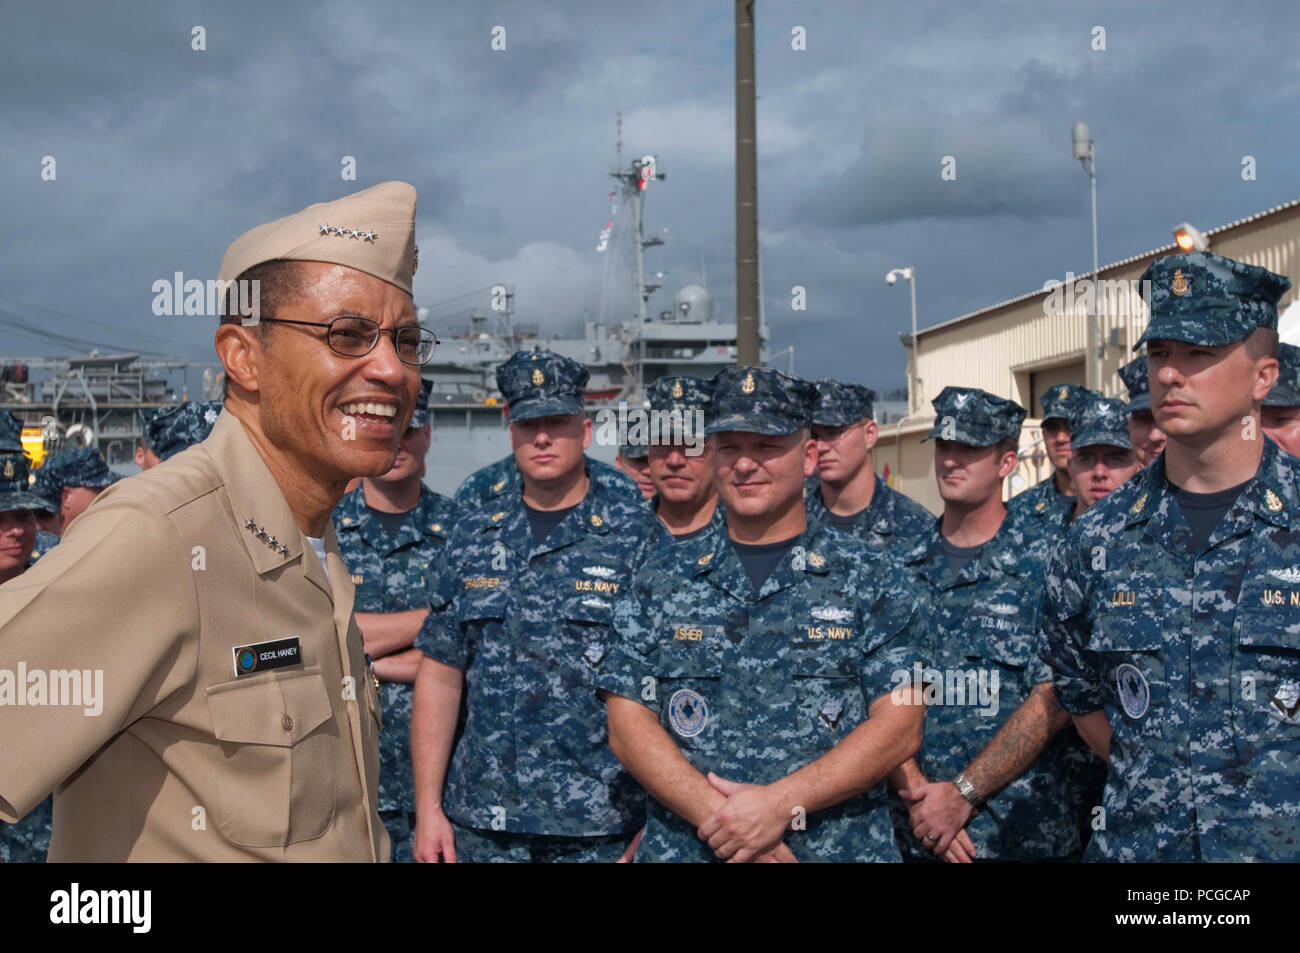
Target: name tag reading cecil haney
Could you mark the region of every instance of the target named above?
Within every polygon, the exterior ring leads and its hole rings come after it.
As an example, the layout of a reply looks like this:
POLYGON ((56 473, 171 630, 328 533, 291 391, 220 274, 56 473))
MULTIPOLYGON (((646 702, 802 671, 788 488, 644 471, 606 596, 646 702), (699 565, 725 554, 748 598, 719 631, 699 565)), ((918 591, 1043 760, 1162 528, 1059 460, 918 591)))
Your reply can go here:
POLYGON ((235 647, 232 650, 236 678, 268 670, 295 665, 301 662, 299 639, 295 637, 235 647))

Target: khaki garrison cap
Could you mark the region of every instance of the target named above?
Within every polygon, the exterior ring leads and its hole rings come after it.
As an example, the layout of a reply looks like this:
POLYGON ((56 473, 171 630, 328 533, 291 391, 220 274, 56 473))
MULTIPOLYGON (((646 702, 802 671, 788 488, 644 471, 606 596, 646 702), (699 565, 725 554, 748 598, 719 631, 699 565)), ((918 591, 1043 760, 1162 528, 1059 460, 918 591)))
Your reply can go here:
POLYGON ((412 278, 417 266, 417 250, 413 240, 417 194, 413 185, 392 180, 330 202, 311 205, 297 213, 254 228, 237 238, 226 250, 218 279, 231 281, 259 263, 280 259, 334 263, 357 269, 412 293, 412 278))

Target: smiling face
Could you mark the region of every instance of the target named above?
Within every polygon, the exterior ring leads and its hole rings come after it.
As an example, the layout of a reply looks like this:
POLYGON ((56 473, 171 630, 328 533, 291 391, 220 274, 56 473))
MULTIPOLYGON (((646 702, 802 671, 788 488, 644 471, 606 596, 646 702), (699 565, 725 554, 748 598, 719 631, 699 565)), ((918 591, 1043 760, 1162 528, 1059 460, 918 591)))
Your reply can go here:
POLYGON ((1001 482, 1015 467, 1016 451, 1005 444, 974 446, 937 438, 934 447, 936 480, 939 493, 944 502, 974 507, 984 503, 994 496, 1000 494, 1001 482))
POLYGON ((1239 438, 1244 426, 1243 419, 1253 413, 1255 403, 1263 399, 1276 378, 1277 360, 1269 357, 1251 358, 1246 340, 1214 347, 1162 339, 1151 339, 1147 344, 1152 410, 1156 423, 1169 440, 1196 446, 1205 445, 1225 437, 1239 438))
POLYGON ((509 426, 515 463, 525 479, 544 484, 567 478, 584 467, 583 451, 590 445, 593 427, 591 420, 580 414, 537 417, 511 422, 509 426))
MULTIPOLYGON (((326 328, 269 323, 256 328, 229 323, 218 328, 216 345, 233 385, 229 402, 246 427, 261 432, 253 437, 266 454, 268 445, 292 470, 324 486, 343 487, 352 476, 380 476, 391 470, 420 390, 419 368, 399 361, 391 335, 381 333, 371 352, 359 357, 342 356, 328 347, 326 328)), ((296 262, 297 286, 267 317, 325 323, 340 317, 365 317, 388 329, 418 324, 411 296, 394 285, 346 266, 315 262, 296 262)))
POLYGON ((791 434, 776 436, 734 431, 713 434, 709 439, 715 471, 715 482, 724 506, 729 512, 748 518, 782 515, 797 500, 802 500, 803 480, 815 472, 817 461, 817 447, 806 429, 791 434))
POLYGON ((874 420, 865 418, 841 427, 818 425, 812 426, 812 435, 816 442, 818 451, 817 473, 821 480, 832 486, 839 486, 849 481, 869 463, 871 452, 878 440, 878 427, 874 420))
POLYGON ((1069 466, 1069 475, 1079 499, 1080 512, 1119 487, 1142 468, 1135 452, 1125 448, 1108 445, 1095 445, 1074 449, 1069 466))

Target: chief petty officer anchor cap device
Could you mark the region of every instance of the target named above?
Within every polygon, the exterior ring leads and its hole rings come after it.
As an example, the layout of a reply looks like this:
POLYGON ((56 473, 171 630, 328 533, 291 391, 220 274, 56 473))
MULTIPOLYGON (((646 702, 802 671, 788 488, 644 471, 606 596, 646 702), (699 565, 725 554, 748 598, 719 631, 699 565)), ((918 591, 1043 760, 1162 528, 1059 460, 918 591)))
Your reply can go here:
POLYGON ((507 402, 509 420, 515 422, 539 417, 581 414, 584 408, 585 388, 589 378, 589 370, 578 361, 549 351, 518 351, 497 369, 496 376, 498 388, 507 402))
POLYGON ((710 382, 710 417, 705 428, 705 435, 735 431, 777 436, 790 434, 811 427, 819 396, 817 389, 811 382, 770 368, 738 366, 730 366, 719 371, 710 382))
POLYGON ((241 235, 226 250, 218 279, 231 281, 258 264, 274 260, 317 261, 348 266, 392 284, 410 294, 419 256, 414 240, 417 194, 414 187, 404 182, 389 181, 326 203, 313 204, 294 214, 258 226, 241 235))
POLYGON ((1165 339, 1212 347, 1231 344, 1244 338, 1258 327, 1278 329, 1277 301, 1291 286, 1290 280, 1261 267, 1247 264, 1207 252, 1167 255, 1153 261, 1140 279, 1149 291, 1150 322, 1133 349, 1153 339, 1165 339))

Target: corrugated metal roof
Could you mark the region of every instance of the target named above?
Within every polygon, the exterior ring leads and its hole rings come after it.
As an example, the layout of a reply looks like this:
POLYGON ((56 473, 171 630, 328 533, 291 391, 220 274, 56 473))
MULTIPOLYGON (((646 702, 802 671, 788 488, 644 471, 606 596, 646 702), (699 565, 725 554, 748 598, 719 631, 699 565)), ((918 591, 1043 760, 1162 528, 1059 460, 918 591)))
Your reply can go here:
MULTIPOLYGON (((982 316, 1048 293, 1045 289, 1040 288, 996 304, 991 305, 922 329, 918 329, 918 337, 982 316)), ((1298 206, 1300 206, 1300 198, 1290 201, 1204 232, 1207 237, 1221 233, 1298 206)), ((1148 257, 1156 256, 1173 251, 1177 246, 1173 241, 1152 250, 1101 266, 1099 270, 1099 276, 1112 269, 1123 267, 1148 257)), ((1086 272, 1075 277, 1080 278, 1087 274, 1086 272)))

